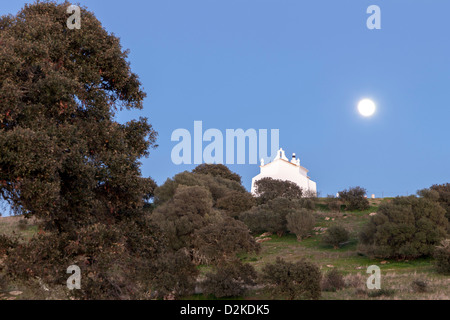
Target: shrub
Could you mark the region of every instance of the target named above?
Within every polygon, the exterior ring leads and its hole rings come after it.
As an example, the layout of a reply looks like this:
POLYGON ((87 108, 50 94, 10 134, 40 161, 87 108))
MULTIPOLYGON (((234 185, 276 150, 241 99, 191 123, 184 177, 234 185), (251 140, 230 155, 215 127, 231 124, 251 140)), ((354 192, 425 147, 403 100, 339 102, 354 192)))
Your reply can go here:
POLYGON ((206 188, 198 186, 188 186, 180 185, 176 190, 174 196, 170 200, 156 208, 151 215, 152 221, 165 233, 170 247, 175 251, 184 247, 188 248, 192 248, 193 232, 207 225, 207 221, 205 216, 210 214, 212 209, 212 201, 210 192, 206 188))
POLYGON ((353 188, 349 188, 348 190, 340 191, 339 194, 340 199, 345 203, 347 210, 352 211, 356 210, 360 211, 368 209, 370 206, 368 199, 365 197, 367 190, 358 186, 353 188))
POLYGON ((290 300, 307 299, 319 299, 321 295, 321 281, 322 275, 319 268, 315 265, 304 260, 299 261, 295 263, 288 262, 278 257, 275 263, 265 265, 262 270, 262 282, 267 285, 269 292, 273 297, 278 296, 283 296, 290 300))
POLYGON ((250 229, 254 233, 261 233, 268 232, 275 233, 279 236, 281 236, 288 231, 287 226, 287 215, 293 211, 301 209, 301 204, 297 201, 293 201, 286 198, 275 198, 264 204, 254 207, 250 210, 240 215, 240 220, 244 222, 250 229))
POLYGON ((323 243, 327 244, 328 245, 332 245, 336 250, 339 246, 339 245, 349 240, 349 233, 343 226, 335 225, 329 228, 326 233, 323 237, 322 239, 323 243))
POLYGON ((266 206, 259 206, 255 207, 248 211, 243 213, 239 215, 239 220, 246 224, 250 230, 254 234, 261 234, 266 232, 282 234, 285 230, 285 224, 281 216, 275 214, 266 206))
POLYGON ((0 274, 0 293, 7 291, 9 284, 7 279, 5 275, 0 274))
POLYGON ((411 284, 412 290, 417 293, 423 293, 428 292, 429 288, 429 285, 427 281, 421 280, 414 280, 411 284))
POLYGON ((390 297, 394 296, 395 292, 395 290, 393 289, 387 289, 381 288, 383 289, 379 289, 369 290, 367 293, 368 297, 373 298, 375 298, 385 296, 390 297))
POLYGON ((303 193, 301 188, 296 184, 290 181, 278 180, 270 178, 264 178, 255 182, 255 192, 257 196, 257 199, 260 204, 264 204, 276 198, 299 199, 301 198, 303 193))
POLYGON ((436 268, 439 273, 448 274, 450 274, 450 239, 448 239, 441 242, 441 246, 438 246, 435 251, 434 256, 435 260, 436 268))
POLYGON ((4 235, 0 235, 0 258, 7 253, 8 250, 14 248, 18 243, 18 239, 10 236, 4 235))
POLYGON ((316 207, 316 202, 314 198, 300 198, 302 199, 294 200, 294 201, 298 203, 299 207, 302 208, 314 211, 316 207))
POLYGON ((450 183, 445 183, 447 184, 437 185, 433 185, 430 189, 439 193, 439 197, 437 200, 443 207, 446 211, 447 215, 447 218, 450 219, 450 183))
POLYGON ((160 299, 166 299, 171 296, 175 299, 194 293, 196 281, 199 272, 193 264, 189 255, 185 250, 180 250, 176 252, 168 252, 161 255, 153 263, 148 266, 147 270, 141 270, 148 275, 148 277, 153 296, 160 299))
POLYGON ((343 289, 345 286, 345 282, 343 277, 340 272, 336 269, 332 269, 334 270, 329 271, 324 277, 322 281, 322 290, 325 291, 329 291, 334 292, 343 289))
POLYGON ((28 220, 24 219, 20 219, 18 223, 18 226, 19 230, 23 231, 27 229, 28 227, 28 220))
POLYGON ((224 178, 220 176, 216 176, 209 174, 197 174, 189 172, 183 172, 176 175, 171 179, 169 179, 162 185, 155 189, 154 194, 155 204, 160 205, 168 201, 174 197, 176 190, 180 185, 189 186, 198 186, 203 187, 210 192, 213 200, 213 205, 215 205, 218 200, 228 195, 231 191, 235 191, 243 193, 248 193, 244 187, 237 181, 224 178))
POLYGON ((412 259, 422 256, 429 256, 433 254, 435 248, 446 235, 447 221, 445 217, 445 211, 437 202, 424 198, 411 197, 398 197, 387 203, 382 203, 379 208, 377 215, 372 217, 367 225, 365 225, 359 236, 361 243, 361 250, 371 256, 382 258, 396 258, 401 259, 408 258, 412 259))
POLYGON ((204 280, 201 286, 205 295, 213 295, 218 298, 231 297, 236 297, 244 295, 248 286, 254 285, 258 275, 252 265, 244 264, 239 260, 233 260, 231 261, 224 262, 215 267, 216 271, 213 273, 206 273, 206 280, 204 280))
POLYGON ((292 212, 288 214, 286 218, 287 220, 287 229, 292 233, 296 234, 298 241, 301 241, 305 237, 309 235, 313 228, 315 224, 316 220, 312 212, 306 209, 300 209, 292 212))
POLYGON ((238 253, 259 252, 260 246, 250 234, 247 226, 242 222, 226 216, 219 216, 210 224, 196 231, 193 235, 193 244, 195 255, 199 263, 210 263, 219 261, 224 258, 231 257, 238 253))
POLYGON ((230 171, 229 168, 222 164, 202 164, 198 166, 192 171, 192 172, 196 174, 213 175, 211 176, 217 177, 217 176, 221 177, 225 179, 232 180, 238 182, 240 185, 241 181, 241 177, 237 174, 230 171))
POLYGON ((432 191, 437 192, 439 196, 437 200, 440 205, 446 210, 446 217, 448 221, 448 225, 447 229, 449 236, 450 234, 450 183, 445 183, 447 184, 438 185, 434 185, 429 189, 432 191))
MULTIPOLYGON (((165 275, 169 269, 152 269, 157 258, 164 256, 163 251, 162 237, 157 230, 144 219, 134 219, 133 221, 125 220, 118 224, 97 224, 78 229, 76 233, 66 233, 42 232, 28 242, 8 250, 6 258, 4 262, 7 273, 15 280, 23 281, 28 285, 34 285, 36 277, 52 291, 64 284, 68 277, 65 271, 71 265, 78 265, 83 275, 81 290, 75 290, 67 293, 78 299, 98 300, 107 299, 142 299, 152 284, 154 275, 165 275)), ((178 266, 173 266, 177 270, 183 270, 178 266)), ((170 262, 175 265, 175 260, 170 262)), ((185 277, 187 272, 183 271, 185 277)))
POLYGON ((217 208, 223 210, 230 216, 234 218, 238 218, 240 213, 250 210, 254 205, 255 201, 251 194, 246 192, 230 191, 228 194, 221 198, 217 202, 217 208))
POLYGON ((327 198, 326 202, 330 211, 340 212, 341 208, 341 201, 337 198, 331 195, 328 195, 327 198))

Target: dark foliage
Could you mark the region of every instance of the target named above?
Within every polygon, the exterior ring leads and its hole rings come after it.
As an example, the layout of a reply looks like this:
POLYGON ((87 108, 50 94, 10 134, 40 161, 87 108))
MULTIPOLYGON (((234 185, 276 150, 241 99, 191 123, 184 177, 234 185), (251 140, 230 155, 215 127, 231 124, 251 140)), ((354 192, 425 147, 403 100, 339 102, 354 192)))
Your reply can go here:
POLYGON ((337 269, 333 269, 327 273, 326 274, 323 278, 322 283, 322 289, 323 291, 334 292, 343 289, 345 286, 345 282, 342 275, 337 269))
POLYGON ((436 269, 439 273, 448 274, 450 275, 450 240, 448 239, 443 241, 442 241, 440 246, 437 247, 434 254, 436 269))
POLYGON ((313 212, 307 209, 302 208, 302 209, 295 210, 289 213, 286 218, 287 222, 287 229, 292 233, 296 234, 298 241, 300 241, 311 233, 313 229, 316 222, 313 212))
POLYGON ((19 242, 17 237, 13 237, 5 235, 0 235, 0 258, 7 253, 8 250, 12 249, 17 246, 19 242))
POLYGON ((315 265, 309 262, 302 260, 295 263, 287 262, 281 258, 277 258, 276 262, 272 264, 267 264, 262 270, 262 280, 273 297, 285 297, 290 300, 307 299, 319 299, 321 295, 321 281, 322 275, 319 268, 315 265))
POLYGON ((171 248, 176 251, 182 248, 188 248, 189 250, 193 248, 193 236, 194 232, 206 226, 208 222, 205 216, 211 213, 212 207, 212 201, 210 193, 206 188, 198 186, 188 186, 180 185, 176 190, 173 198, 155 209, 151 216, 152 221, 163 231, 167 238, 171 248))
MULTIPOLYGON (((30 242, 18 245, 8 251, 5 262, 7 272, 13 279, 26 280, 38 278, 50 288, 64 284, 68 276, 65 270, 72 265, 80 266, 83 276, 81 290, 75 290, 69 293, 80 299, 140 299, 144 297, 144 292, 152 287, 152 279, 147 277, 149 267, 153 265, 156 258, 163 255, 164 244, 158 231, 144 219, 140 220, 126 221, 111 225, 97 224, 78 229, 76 233, 65 233, 41 232, 39 236, 32 238, 30 242)), ((158 270, 163 273, 168 271, 158 270)))
POLYGON ((330 211, 340 212, 342 203, 339 198, 337 198, 331 195, 328 195, 326 201, 327 204, 330 211))
POLYGON ((230 191, 228 194, 221 198, 217 202, 217 208, 225 211, 226 214, 234 218, 238 218, 240 213, 250 210, 255 204, 255 200, 250 193, 234 191, 230 191))
POLYGON ((414 292, 419 293, 424 293, 429 291, 429 284, 427 281, 421 280, 415 280, 411 283, 411 287, 414 292))
POLYGON ((392 297, 395 295, 396 291, 393 289, 388 289, 383 288, 379 289, 376 289, 370 290, 367 292, 367 296, 371 298, 386 297, 392 297))
POLYGON ((274 199, 279 198, 284 198, 292 200, 301 198, 303 193, 302 189, 296 184, 289 181, 277 180, 270 178, 264 178, 255 182, 255 192, 257 195, 259 204, 265 204, 274 199))
POLYGON ((173 198, 175 191, 180 185, 191 186, 200 186, 206 188, 211 194, 213 201, 213 205, 216 206, 217 201, 221 198, 228 196, 233 190, 244 194, 248 193, 244 187, 239 183, 235 181, 216 176, 200 174, 196 174, 189 172, 183 172, 176 175, 171 179, 169 179, 161 186, 155 189, 155 203, 158 205, 162 204, 173 198))
POLYGON ((332 225, 326 232, 322 239, 323 243, 329 245, 333 246, 336 249, 342 244, 349 240, 349 232, 342 226, 336 225, 332 225))
POLYGON ((240 221, 224 216, 219 216, 211 223, 195 232, 193 236, 193 245, 195 249, 195 254, 204 262, 215 263, 220 260, 227 259, 234 257, 236 253, 258 252, 260 250, 260 246, 250 234, 247 226, 240 221))
POLYGON ((151 296, 161 299, 177 299, 183 296, 189 295, 193 293, 195 289, 196 280, 198 275, 198 271, 195 266, 191 261, 189 254, 184 250, 180 250, 176 252, 168 252, 158 257, 154 264, 149 264, 150 268, 145 271, 151 284, 152 294, 151 296))
POLYGON ((450 183, 439 185, 434 185, 428 189, 421 190, 417 193, 421 196, 437 202, 446 210, 446 217, 449 222, 447 229, 450 235, 450 183))
POLYGON ((15 16, 4 16, 0 18, 1 31, 0 36, 0 155, 0 195, 12 203, 16 212, 30 214, 46 221, 46 230, 54 229, 61 233, 73 231, 88 224, 109 223, 139 214, 138 207, 142 206, 145 195, 151 194, 154 181, 140 176, 139 159, 149 154, 149 147, 154 146, 157 134, 145 118, 123 124, 114 121, 115 113, 118 108, 141 109, 145 95, 137 75, 132 72, 127 57, 128 53, 122 49, 118 38, 106 31, 92 13, 82 7, 83 27, 79 30, 69 30, 66 24, 68 3, 38 2, 26 6, 15 16))
POLYGON ((250 210, 241 214, 239 218, 242 221, 248 226, 253 233, 258 233, 269 232, 276 233, 280 236, 287 232, 287 215, 293 211, 301 209, 301 202, 287 199, 288 198, 275 198, 264 204, 254 207, 250 210))
POLYGON ((24 219, 20 219, 18 223, 18 226, 19 230, 23 231, 27 229, 28 227, 28 220, 24 219))
POLYGON ((8 289, 9 283, 7 279, 4 275, 0 274, 0 293, 2 293, 4 292, 8 289))
POLYGON ((238 297, 244 295, 248 286, 254 285, 258 275, 252 265, 247 264, 243 264, 240 260, 236 259, 231 261, 223 262, 216 267, 214 273, 211 272, 206 274, 206 280, 202 283, 203 293, 206 295, 212 295, 218 298, 233 297, 238 297))
POLYGON ((354 210, 362 211, 368 209, 370 206, 368 199, 364 197, 366 196, 367 190, 358 186, 357 187, 349 188, 348 190, 344 190, 339 192, 339 196, 346 206, 346 209, 350 211, 356 211, 354 210))
POLYGON ((218 177, 216 176, 221 177, 225 179, 235 181, 241 184, 241 177, 237 174, 230 171, 229 168, 222 164, 202 164, 198 166, 191 172, 198 174, 213 175, 211 176, 218 177))
POLYGON ((159 204, 152 213, 151 218, 162 230, 167 238, 171 249, 176 251, 184 248, 189 253, 194 264, 215 264, 222 259, 232 257, 239 252, 250 252, 259 250, 259 246, 251 236, 248 228, 245 224, 230 217, 238 214, 239 204, 245 207, 250 207, 253 200, 251 196, 238 182, 209 174, 205 174, 184 172, 175 176, 154 192, 159 204))
POLYGON ((445 217, 445 210, 436 202, 426 198, 418 198, 412 196, 408 197, 398 197, 387 203, 382 203, 379 208, 377 216, 373 216, 360 234, 361 248, 364 252, 372 256, 384 258, 415 258, 423 256, 429 256, 433 254, 435 248, 446 235, 447 221, 445 217))

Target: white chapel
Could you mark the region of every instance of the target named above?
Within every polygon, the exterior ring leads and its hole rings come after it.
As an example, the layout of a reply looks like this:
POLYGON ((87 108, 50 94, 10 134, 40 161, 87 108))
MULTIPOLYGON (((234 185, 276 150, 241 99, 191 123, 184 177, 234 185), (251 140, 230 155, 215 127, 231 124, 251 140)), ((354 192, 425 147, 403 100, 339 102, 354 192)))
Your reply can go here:
POLYGON ((312 181, 308 175, 308 170, 300 165, 300 160, 294 153, 291 161, 287 158, 283 149, 280 149, 272 162, 265 164, 263 159, 261 160, 260 173, 252 179, 252 185, 251 192, 255 195, 255 183, 259 180, 267 177, 278 180, 287 180, 296 183, 301 189, 302 187, 304 193, 309 191, 316 195, 317 195, 317 191, 316 182, 312 181))

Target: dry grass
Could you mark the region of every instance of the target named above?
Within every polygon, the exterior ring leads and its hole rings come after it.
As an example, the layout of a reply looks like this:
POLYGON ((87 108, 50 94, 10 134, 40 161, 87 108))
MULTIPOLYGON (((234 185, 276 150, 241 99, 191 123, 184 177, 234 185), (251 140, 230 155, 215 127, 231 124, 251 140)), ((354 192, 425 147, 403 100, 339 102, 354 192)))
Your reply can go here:
POLYGON ((0 217, 0 235, 6 235, 10 236, 15 235, 24 238, 25 241, 31 239, 38 229, 37 225, 37 221, 34 219, 26 219, 21 216, 13 216, 9 217, 0 217), (23 227, 20 227, 21 221, 26 221, 22 223, 23 227))

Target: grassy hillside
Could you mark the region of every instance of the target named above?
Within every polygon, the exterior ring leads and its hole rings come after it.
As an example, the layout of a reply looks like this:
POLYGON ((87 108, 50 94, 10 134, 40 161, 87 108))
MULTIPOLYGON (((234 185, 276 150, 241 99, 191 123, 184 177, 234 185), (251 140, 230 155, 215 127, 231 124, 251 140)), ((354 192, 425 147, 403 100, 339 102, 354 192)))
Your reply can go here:
MULTIPOLYGON (((341 224, 349 230, 351 235, 349 242, 338 249, 322 244, 322 239, 325 229, 319 230, 311 237, 298 243, 295 235, 289 234, 282 237, 270 236, 271 241, 262 242, 262 251, 257 255, 250 255, 242 256, 243 260, 251 263, 258 271, 267 263, 275 262, 276 257, 281 257, 288 261, 295 261, 301 258, 305 258, 318 264, 324 274, 335 268, 343 273, 348 287, 338 292, 323 292, 322 299, 450 299, 450 277, 438 274, 434 271, 432 258, 408 261, 382 260, 371 259, 358 252, 357 236, 362 226, 368 222, 371 213, 377 212, 380 202, 389 200, 376 199, 371 201, 371 208, 363 212, 356 212, 334 213, 329 212, 325 206, 319 204, 320 211, 317 213, 318 219, 317 227, 327 228, 336 223, 341 224), (380 267, 382 273, 381 278, 381 285, 382 291, 376 293, 366 289, 366 281, 370 275, 366 273, 367 267, 376 265, 380 267), (427 292, 419 292, 413 281, 422 281, 427 283, 427 292)), ((261 298, 262 296, 254 292, 255 297, 261 298)))
MULTIPOLYGON (((262 242, 262 249, 259 254, 245 255, 239 256, 242 260, 253 265, 257 270, 261 270, 264 265, 275 261, 276 257, 281 257, 288 261, 295 261, 301 258, 305 258, 319 265, 324 274, 333 269, 337 269, 344 274, 346 288, 336 292, 323 292, 322 299, 431 299, 450 299, 450 277, 438 274, 434 271, 432 259, 421 259, 409 261, 381 260, 376 260, 366 257, 358 252, 357 236, 361 227, 370 219, 370 214, 376 212, 380 203, 387 200, 371 200, 371 208, 363 212, 352 212, 336 213, 330 212, 324 203, 319 203, 318 208, 316 230, 312 236, 298 243, 296 236, 292 234, 287 234, 281 237, 274 235, 267 237, 267 241, 262 242), (349 242, 338 249, 322 244, 322 238, 327 228, 336 223, 343 225, 350 231, 351 236, 349 242), (383 291, 371 291, 366 289, 366 282, 369 276, 366 272, 369 265, 378 265, 382 273, 381 284, 383 291), (426 282, 426 292, 420 292, 414 284, 415 281, 426 282)), ((2 217, 0 221, 0 234, 13 234, 20 235, 25 241, 37 233, 38 229, 34 221, 30 220, 24 224, 22 217, 2 217)), ((0 294, 0 299, 33 299, 35 293, 31 292, 17 284, 10 284, 8 290, 0 294)), ((263 291, 254 289, 240 299, 265 299, 269 298, 263 291)), ((193 299, 206 299, 207 297, 197 295, 188 298, 193 299)), ((204 273, 210 269, 204 267, 200 269, 204 273)))

